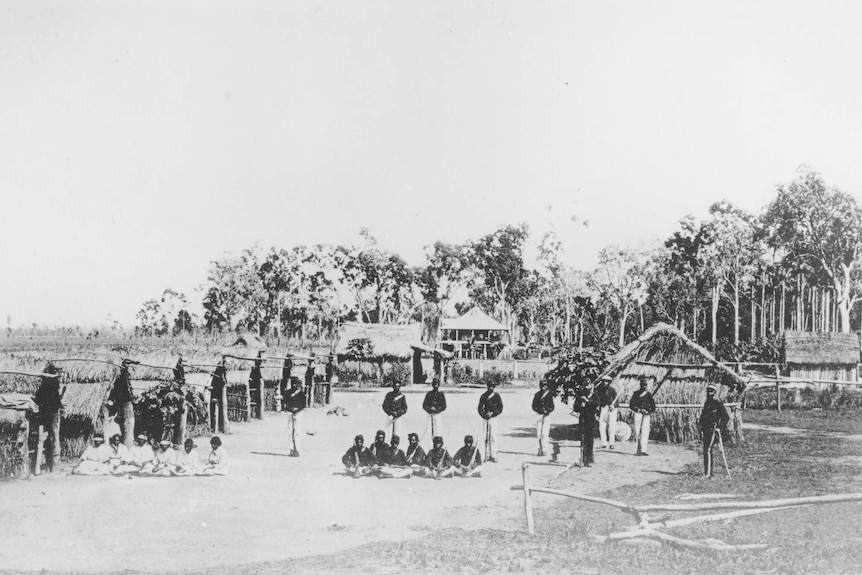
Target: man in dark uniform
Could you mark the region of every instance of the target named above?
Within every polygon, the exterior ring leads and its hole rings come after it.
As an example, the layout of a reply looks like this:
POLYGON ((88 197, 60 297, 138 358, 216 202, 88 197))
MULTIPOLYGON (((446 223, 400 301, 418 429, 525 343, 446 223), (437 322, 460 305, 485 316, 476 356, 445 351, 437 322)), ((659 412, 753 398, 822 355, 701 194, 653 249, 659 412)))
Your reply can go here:
POLYGON ((400 435, 401 418, 407 411, 407 406, 406 397, 400 391, 401 384, 395 381, 392 385, 392 391, 388 392, 385 397, 382 406, 383 410, 387 415, 387 426, 391 426, 391 435, 400 435))
POLYGON ((376 434, 374 442, 369 449, 378 464, 383 465, 388 464, 391 456, 391 450, 389 445, 385 441, 386 433, 382 430, 378 430, 376 434))
POLYGON ((182 356, 180 355, 176 364, 173 370, 174 382, 181 384, 185 384, 185 376, 183 360, 182 356))
POLYGON ((361 435, 357 435, 354 440, 354 445, 346 452, 342 458, 342 462, 350 473, 357 478, 369 473, 374 465, 378 462, 370 450, 364 447, 364 437, 361 435))
POLYGON ((134 398, 131 386, 129 370, 129 363, 124 361, 121 366, 120 371, 112 386, 108 399, 121 417, 123 422, 122 429, 123 443, 127 449, 131 449, 134 442, 135 419, 133 402, 134 398))
POLYGON ((503 405, 502 400, 499 394, 495 392, 496 384, 492 381, 487 382, 487 391, 481 395, 478 407, 478 413, 485 422, 484 426, 485 434, 485 457, 487 461, 493 463, 497 462, 496 456, 497 454, 498 416, 503 412, 503 405))
POLYGON ((447 407, 445 394, 439 390, 440 384, 440 378, 434 377, 432 381, 432 389, 426 393, 423 403, 423 409, 428 413, 431 432, 432 437, 437 436, 442 434, 442 413, 447 407))
POLYGON ((640 376, 639 381, 640 389, 634 392, 629 402, 629 407, 634 413, 634 432, 637 444, 636 456, 648 456, 647 450, 650 428, 650 419, 656 408, 652 394, 648 389, 649 382, 655 378, 647 376, 640 376))
POLYGON ((282 401, 282 408, 284 408, 284 402, 287 395, 288 391, 292 385, 292 379, 291 379, 293 364, 291 357, 287 356, 284 360, 279 388, 282 401))
POLYGON ((702 411, 699 422, 702 434, 703 446, 704 478, 713 478, 713 459, 712 450, 716 439, 716 435, 724 431, 730 419, 729 415, 723 403, 717 397, 718 386, 710 383, 707 387, 707 396, 702 411))
POLYGON ((325 381, 332 382, 333 378, 335 374, 335 369, 334 360, 332 354, 328 358, 325 368, 325 381))
POLYGON ((224 390, 227 379, 226 360, 223 355, 221 360, 213 372, 210 387, 210 409, 211 429, 213 433, 225 433, 227 416, 224 400, 224 390))
POLYGON ((544 456, 550 451, 549 444, 550 414, 555 410, 553 395, 549 388, 547 380, 543 379, 540 382, 540 389, 534 396, 532 403, 532 409, 537 415, 537 420, 536 429, 539 446, 537 456, 544 456))
POLYGON ((473 438, 470 434, 464 437, 464 446, 457 451, 454 457, 454 461, 455 473, 463 477, 481 477, 482 469, 482 459, 478 449, 474 444, 473 438))
POLYGON ((291 445, 290 457, 299 457, 299 450, 301 431, 301 425, 300 414, 306 407, 306 398, 305 393, 299 384, 298 380, 292 380, 290 389, 284 399, 284 403, 287 414, 288 431, 291 445))
POLYGON ((410 433, 408 436, 408 447, 405 454, 406 460, 406 464, 414 468, 421 467, 424 465, 426 454, 424 450, 419 444, 419 438, 417 433, 410 433))
POLYGON ((316 371, 316 365, 313 357, 309 361, 304 376, 305 388, 305 392, 307 395, 307 402, 309 406, 313 405, 314 399, 314 387, 316 371))
POLYGON ((251 401, 257 405, 252 416, 262 419, 264 408, 263 403, 264 393, 263 389, 264 385, 261 370, 261 366, 263 361, 262 357, 263 351, 259 351, 258 356, 254 361, 254 365, 251 371, 248 383, 251 401))
POLYGON ((437 479, 444 477, 451 477, 454 473, 453 461, 451 456, 443 446, 443 439, 439 436, 433 437, 433 447, 428 453, 425 460, 425 466, 424 470, 426 477, 437 479))
POLYGON ((575 402, 575 406, 579 414, 579 427, 581 434, 581 462, 583 466, 590 467, 594 462, 594 440, 598 425, 599 400, 598 396, 595 392, 593 382, 589 382, 586 387, 583 393, 576 398, 575 402))
POLYGON ((406 456, 404 451, 399 448, 400 442, 399 436, 393 435, 390 440, 389 458, 385 461, 380 461, 381 466, 377 469, 379 478, 408 478, 412 476, 414 469, 408 465, 406 456))
MULTIPOLYGON (((49 471, 59 471, 61 451, 60 432, 61 410, 63 409, 62 400, 66 387, 60 386, 59 371, 52 363, 48 363, 44 369, 39 388, 34 395, 33 400, 39 408, 38 422, 43 426, 44 434, 39 437, 40 442, 46 442, 47 448, 45 454, 45 460, 48 465, 49 471)), ((37 460, 36 466, 42 465, 37 460)))
POLYGON ((616 390, 611 385, 611 377, 607 376, 603 376, 600 380, 599 386, 597 390, 600 404, 599 427, 599 432, 602 449, 609 447, 611 450, 615 449, 615 439, 617 416, 617 406, 616 402, 617 396, 616 390))

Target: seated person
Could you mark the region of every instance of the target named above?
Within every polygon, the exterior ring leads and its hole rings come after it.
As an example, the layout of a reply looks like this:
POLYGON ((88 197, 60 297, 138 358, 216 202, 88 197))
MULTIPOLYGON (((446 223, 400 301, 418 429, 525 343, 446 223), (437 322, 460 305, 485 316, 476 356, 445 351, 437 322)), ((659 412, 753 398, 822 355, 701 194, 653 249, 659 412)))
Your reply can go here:
POLYGON ((464 446, 457 451, 454 458, 455 473, 463 477, 481 477, 482 465, 482 459, 478 449, 474 444, 472 435, 466 435, 464 441, 464 446))
POLYGON ((92 443, 84 452, 81 456, 81 461, 73 471, 73 474, 86 475, 109 475, 111 470, 109 463, 110 455, 108 448, 104 442, 104 438, 100 435, 95 435, 92 439, 92 443))
POLYGON ((399 435, 393 435, 390 442, 389 458, 385 465, 381 466, 378 470, 378 475, 382 478, 408 478, 412 476, 413 470, 407 463, 406 456, 403 450, 399 449, 400 439, 399 435))
POLYGON ((132 458, 128 449, 121 442, 121 436, 118 432, 110 437, 108 446, 109 458, 109 464, 111 468, 111 473, 117 475, 139 470, 136 466, 131 465, 132 458))
POLYGON ((197 475, 227 475, 228 465, 228 456, 226 450, 222 447, 222 442, 218 436, 213 436, 210 441, 211 450, 201 470, 197 475))
POLYGON ((376 460, 377 465, 380 466, 388 464, 391 456, 391 448, 385 441, 385 432, 379 429, 376 434, 374 443, 370 446, 369 450, 376 460))
POLYGON ((364 437, 361 435, 357 435, 354 440, 354 445, 346 452, 342 458, 342 462, 347 470, 355 477, 360 477, 369 473, 377 463, 376 457, 372 454, 370 450, 364 447, 364 437))
POLYGON ((440 479, 444 477, 452 477, 455 471, 452 458, 443 445, 443 438, 436 435, 433 439, 433 446, 426 456, 424 472, 425 476, 436 479, 440 479))
POLYGON ((406 464, 415 470, 423 469, 426 456, 424 449, 419 444, 419 438, 417 433, 408 433, 408 447, 405 456, 406 464))
POLYGON ((152 446, 148 442, 148 437, 144 434, 139 434, 135 440, 135 445, 130 449, 131 462, 139 470, 154 460, 155 454, 152 446))
POLYGON ((170 476, 176 474, 176 451, 172 446, 171 442, 167 440, 163 440, 159 442, 159 450, 155 453, 154 464, 151 470, 151 475, 164 476, 170 476))
POLYGON ((177 470, 177 474, 188 476, 195 475, 201 468, 201 464, 199 452, 196 449, 197 446, 192 438, 187 438, 184 443, 184 449, 178 452, 176 462, 177 470))

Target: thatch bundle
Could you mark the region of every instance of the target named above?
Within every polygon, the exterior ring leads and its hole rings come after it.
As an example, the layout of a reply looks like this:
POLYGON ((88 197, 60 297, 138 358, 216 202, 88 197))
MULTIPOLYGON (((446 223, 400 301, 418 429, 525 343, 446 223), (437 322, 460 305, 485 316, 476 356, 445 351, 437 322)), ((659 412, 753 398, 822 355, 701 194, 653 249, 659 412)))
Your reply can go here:
MULTIPOLYGON (((717 362, 710 353, 690 340, 680 331, 668 324, 657 324, 621 350, 610 362, 603 374, 612 377, 611 384, 617 392, 621 403, 626 403, 639 386, 639 377, 644 376, 654 377, 656 383, 652 390, 656 404, 702 405, 706 397, 706 386, 711 383, 720 385, 719 399, 735 401, 745 389, 745 382, 729 369, 717 362)), ((651 425, 656 434, 670 442, 680 443, 697 439, 699 435, 698 424, 701 409, 687 407, 683 408, 661 408, 653 415, 651 425)), ((622 420, 630 423, 633 418, 633 414, 624 412, 622 420)))

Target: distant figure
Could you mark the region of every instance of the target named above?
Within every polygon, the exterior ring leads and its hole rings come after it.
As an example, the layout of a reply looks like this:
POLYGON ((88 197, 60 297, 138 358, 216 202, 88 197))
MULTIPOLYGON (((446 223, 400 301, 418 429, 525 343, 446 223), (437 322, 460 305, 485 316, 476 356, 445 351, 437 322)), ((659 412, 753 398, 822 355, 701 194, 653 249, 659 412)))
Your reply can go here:
POLYGON ((287 356, 284 361, 280 383, 280 393, 282 398, 282 402, 284 405, 284 399, 286 396, 291 385, 293 364, 291 356, 287 356))
POLYGON ((222 447, 222 440, 217 436, 213 436, 210 441, 211 450, 204 463, 201 471, 198 475, 227 475, 228 467, 228 456, 226 450, 222 447))
POLYGON ((393 382, 391 391, 387 393, 384 399, 382 407, 387 416, 387 426, 391 428, 391 435, 400 435, 401 419, 408 409, 406 399, 403 393, 400 392, 401 385, 397 382, 393 382))
POLYGON ((309 361, 304 376, 305 391, 307 398, 307 404, 312 407, 314 403, 314 386, 316 375, 316 365, 315 360, 313 357, 309 361))
POLYGON ((183 360, 182 356, 180 355, 173 371, 174 381, 180 384, 185 384, 185 376, 183 360))
POLYGON ((482 459, 478 449, 474 444, 473 436, 467 435, 464 439, 464 446, 457 451, 454 457, 454 461, 455 473, 463 477, 481 477, 482 467, 482 459))
POLYGON ((135 438, 135 443, 130 451, 131 459, 131 463, 136 466, 139 471, 141 469, 147 464, 153 461, 154 457, 154 453, 152 447, 149 445, 146 434, 140 434, 135 438))
POLYGON ((342 462, 348 472, 352 474, 355 479, 369 473, 374 465, 378 462, 375 457, 368 449, 364 447, 364 437, 361 435, 356 435, 354 441, 354 445, 348 449, 342 458, 342 462))
POLYGON ((255 360, 250 374, 248 383, 251 400, 256 406, 252 414, 261 420, 263 417, 264 407, 263 403, 264 399, 264 386, 261 368, 263 360, 263 351, 258 351, 258 356, 255 360))
POLYGON ((136 466, 131 465, 132 459, 130 452, 121 441, 121 436, 118 432, 110 436, 108 448, 110 469, 112 474, 123 474, 138 470, 136 466))
POLYGON ((332 382, 335 375, 335 369, 334 360, 332 354, 328 358, 325 368, 325 380, 328 382, 332 382))
POLYGON ((481 395, 478 408, 478 412, 485 422, 484 428, 485 434, 485 456, 487 461, 493 463, 497 462, 497 454, 498 416, 503 412, 503 405, 502 400, 499 394, 495 392, 496 384, 492 381, 487 382, 487 391, 481 395))
POLYGON ((648 456, 647 450, 650 428, 650 419, 656 408, 652 394, 648 389, 649 382, 655 378, 647 376, 640 376, 639 381, 640 389, 634 392, 629 402, 629 407, 634 413, 634 432, 637 444, 636 456, 648 456))
POLYGON ((594 462, 594 440, 598 425, 599 399, 594 389, 594 382, 589 382, 586 386, 584 394, 580 395, 576 398, 575 405, 579 414, 579 426, 581 434, 581 462, 584 467, 591 467, 594 462))
POLYGON ((440 384, 440 378, 434 377, 431 383, 432 389, 426 393, 423 403, 423 409, 428 415, 431 432, 432 437, 442 435, 442 414, 447 407, 445 394, 439 390, 440 384))
POLYGON ((537 415, 536 432, 539 445, 537 456, 544 456, 550 452, 549 441, 550 419, 550 414, 555 410, 553 395, 550 390, 547 380, 543 379, 540 382, 540 389, 534 396, 532 403, 532 409, 537 415))
MULTIPOLYGON (((38 423, 43 426, 43 433, 38 440, 46 445, 45 454, 45 460, 50 472, 59 471, 61 453, 60 432, 61 412, 63 408, 62 401, 66 387, 60 385, 59 371, 52 363, 48 363, 43 371, 39 387, 33 397, 34 402, 39 407, 38 418, 38 423)), ((35 464, 40 467, 41 462, 35 464)))
POLYGON ((419 438, 417 433, 410 433, 408 436, 408 447, 405 454, 406 464, 414 468, 414 470, 423 467, 426 456, 424 449, 419 444, 419 438))
POLYGON ((221 360, 212 375, 210 387, 210 417, 211 431, 214 433, 220 432, 225 433, 226 412, 224 402, 224 389, 227 382, 226 358, 222 356, 221 360))
POLYGON ((92 439, 92 444, 86 448, 82 455, 79 463, 73 471, 73 474, 82 475, 110 475, 110 467, 109 462, 110 454, 107 447, 104 443, 104 438, 100 435, 95 435, 92 439))
POLYGON ((709 384, 706 391, 707 395, 699 421, 699 425, 702 433, 703 445, 704 478, 713 478, 713 458, 712 451, 716 438, 716 434, 725 431, 730 420, 729 415, 722 401, 717 398, 718 385, 714 384, 709 384))
POLYGON ((611 378, 608 376, 603 376, 600 380, 599 387, 597 391, 599 398, 600 407, 599 426, 599 431, 601 442, 601 448, 606 448, 615 449, 615 440, 617 417, 618 416, 616 403, 617 393, 611 385, 611 378))
POLYGON ((300 414, 306 408, 307 402, 305 393, 299 384, 299 380, 292 380, 290 389, 284 399, 284 408, 287 413, 288 434, 291 448, 290 456, 295 457, 299 457, 299 449, 301 433, 301 421, 300 414))
POLYGON ((425 460, 425 466, 424 470, 425 476, 436 479, 440 479, 444 477, 452 477, 455 471, 452 458, 448 452, 443 446, 443 441, 442 437, 437 436, 432 439, 433 447, 428 453, 425 460))
POLYGON ((169 440, 163 440, 159 442, 159 448, 155 455, 154 464, 151 470, 151 475, 170 476, 176 474, 176 465, 177 455, 176 451, 169 440))
POLYGON ((177 453, 176 461, 177 475, 191 476, 202 470, 200 456, 196 448, 197 446, 192 438, 187 438, 184 443, 184 448, 177 453))

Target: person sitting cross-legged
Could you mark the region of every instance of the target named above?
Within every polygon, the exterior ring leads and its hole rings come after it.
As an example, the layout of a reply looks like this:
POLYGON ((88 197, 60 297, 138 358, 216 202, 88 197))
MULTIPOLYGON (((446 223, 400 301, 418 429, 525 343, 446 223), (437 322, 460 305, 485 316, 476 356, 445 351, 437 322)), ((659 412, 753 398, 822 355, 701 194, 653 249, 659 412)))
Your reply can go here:
POLYGON ((464 439, 464 446, 457 451, 454 458, 455 473, 462 477, 481 477, 482 469, 482 459, 478 449, 474 444, 473 436, 467 435, 464 439))
POLYGON ((120 475, 132 472, 137 471, 138 467, 132 463, 132 457, 130 451, 121 442, 121 436, 118 432, 110 437, 108 450, 109 454, 109 464, 111 468, 111 473, 115 475, 120 475))
POLYGON ((106 475, 110 474, 110 469, 109 460, 110 456, 108 447, 104 444, 104 439, 101 435, 97 435, 92 438, 92 445, 88 446, 82 455, 80 462, 73 471, 73 474, 80 475, 106 475))
POLYGON ((405 456, 406 464, 411 467, 414 471, 418 471, 422 469, 426 458, 426 454, 423 448, 419 444, 419 436, 415 433, 408 433, 408 447, 405 456))
POLYGON ((213 436, 210 441, 211 450, 205 461, 201 470, 197 475, 227 475, 228 469, 228 455, 226 451, 222 446, 222 440, 217 436, 213 436))
POLYGON ((371 451, 364 447, 364 438, 361 434, 354 437, 354 445, 348 449, 342 458, 342 462, 348 472, 357 478, 368 474, 377 463, 377 459, 371 451))
POLYGON ((199 452, 197 451, 195 441, 191 438, 187 438, 184 443, 184 448, 178 452, 176 461, 177 471, 177 475, 188 476, 194 475, 202 469, 199 452))
POLYGON ((439 436, 435 436, 432 441, 433 447, 426 456, 424 473, 426 477, 437 479, 445 477, 453 477, 455 470, 452 458, 443 445, 443 439, 439 436))
POLYGON ((398 435, 392 435, 390 442, 389 456, 387 460, 383 461, 383 465, 379 467, 378 472, 379 477, 384 478, 408 478, 412 476, 413 470, 407 463, 405 452, 399 448, 400 443, 400 439, 398 435))

